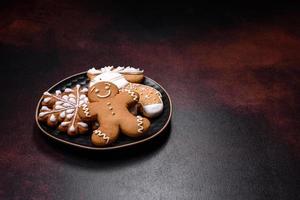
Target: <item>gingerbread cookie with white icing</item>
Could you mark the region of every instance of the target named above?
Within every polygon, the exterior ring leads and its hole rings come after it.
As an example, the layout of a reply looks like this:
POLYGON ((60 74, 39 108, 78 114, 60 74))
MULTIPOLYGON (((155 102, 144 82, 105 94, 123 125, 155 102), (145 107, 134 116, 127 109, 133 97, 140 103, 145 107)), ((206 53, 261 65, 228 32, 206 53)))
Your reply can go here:
POLYGON ((86 133, 88 130, 88 124, 81 120, 78 114, 78 109, 83 103, 88 103, 88 99, 86 95, 89 89, 85 88, 81 88, 80 85, 76 85, 76 87, 72 88, 66 88, 63 92, 57 89, 54 94, 48 93, 50 92, 45 92, 42 101, 42 106, 40 109, 38 116, 38 120, 45 123, 51 127, 57 127, 59 131, 65 132, 69 135, 74 136, 74 135, 86 133))
POLYGON ((91 139, 92 143, 97 146, 106 146, 111 144, 115 142, 119 136, 120 132, 130 137, 138 137, 144 134, 148 130, 150 126, 150 122, 148 119, 141 116, 136 116, 130 113, 128 109, 131 106, 137 103, 139 99, 139 95, 131 90, 123 91, 120 92, 117 86, 110 82, 101 81, 95 84, 90 87, 88 92, 88 96, 90 103, 82 105, 79 109, 79 114, 83 121, 92 121, 96 119, 100 125, 98 129, 94 130, 91 139))
POLYGON ((89 70, 88 71, 88 76, 90 80, 89 87, 91 87, 95 84, 102 81, 108 81, 113 83, 121 90, 127 89, 132 90, 133 90, 139 94, 140 98, 139 102, 140 106, 140 110, 144 116, 151 118, 154 118, 158 116, 162 113, 163 109, 163 103, 160 92, 154 88, 142 84, 136 83, 132 83, 127 80, 124 75, 120 73, 116 70, 114 70, 115 68, 110 67, 106 67, 104 68, 99 69, 101 70, 97 70, 93 68, 89 70), (90 75, 93 74, 93 76, 90 75))
POLYGON ((163 109, 163 103, 161 93, 154 88, 149 86, 144 85, 140 84, 130 83, 124 87, 125 88, 120 90, 131 90, 139 94, 140 100, 139 98, 139 102, 141 106, 139 107, 144 116, 151 118, 157 117, 158 116, 162 113, 163 109))
POLYGON ((117 67, 111 66, 107 66, 102 68, 101 68, 98 70, 94 68, 89 69, 87 73, 88 76, 90 80, 92 80, 98 75, 109 72, 116 72, 123 75, 126 80, 132 83, 140 83, 143 81, 144 77, 144 70, 141 70, 141 69, 128 66, 129 67, 123 67, 119 66, 117 67))

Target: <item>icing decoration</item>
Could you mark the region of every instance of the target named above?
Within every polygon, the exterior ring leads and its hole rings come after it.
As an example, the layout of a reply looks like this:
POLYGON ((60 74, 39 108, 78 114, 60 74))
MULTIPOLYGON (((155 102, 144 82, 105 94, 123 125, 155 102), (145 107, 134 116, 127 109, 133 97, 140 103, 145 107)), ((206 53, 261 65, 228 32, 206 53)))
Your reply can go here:
POLYGON ((39 117, 43 117, 47 114, 49 113, 44 112, 40 112, 39 115, 39 117))
POLYGON ((133 97, 133 100, 136 101, 138 100, 138 95, 137 97, 136 93, 131 90, 127 89, 122 90, 126 92, 132 97, 133 97))
POLYGON ((51 116, 49 120, 52 122, 56 122, 56 118, 55 115, 51 114, 51 116))
POLYGON ((46 103, 50 101, 52 99, 49 97, 47 98, 46 98, 42 101, 46 103))
POLYGON ((63 95, 62 98, 66 100, 68 100, 69 97, 67 95, 63 95))
POLYGON ((75 129, 74 125, 72 125, 68 128, 68 132, 75 132, 75 129))
POLYGON ((140 69, 128 66, 127 67, 121 66, 116 67, 112 66, 106 66, 102 68, 101 68, 98 70, 93 67, 86 72, 93 75, 98 75, 102 73, 109 72, 114 72, 130 74, 141 74, 145 71, 140 69))
MULTIPOLYGON (((76 103, 76 101, 75 98, 72 97, 71 98, 69 98, 69 101, 73 103, 76 103)), ((70 96, 69 96, 70 97, 70 96)))
POLYGON ((141 74, 145 71, 143 70, 141 70, 141 69, 128 66, 129 67, 120 67, 120 66, 116 68, 112 71, 116 71, 120 73, 133 74, 141 74))
POLYGON ((67 93, 72 92, 73 92, 73 90, 69 88, 67 88, 63 91, 65 92, 69 92, 67 93))
POLYGON ((159 104, 152 104, 143 106, 143 115, 147 117, 156 117, 162 113, 163 109, 163 104, 161 103, 159 104))
POLYGON ((119 89, 124 87, 129 83, 122 74, 115 72, 108 71, 100 74, 94 77, 90 82, 89 87, 91 87, 97 83, 99 82, 106 81, 114 83, 119 89))
POLYGON ((50 109, 46 106, 42 106, 41 109, 41 111, 49 111, 50 109))
POLYGON ((56 104, 54 105, 60 105, 64 103, 60 101, 58 101, 54 103, 56 104))
POLYGON ((66 114, 66 112, 64 111, 60 113, 60 117, 63 118, 65 118, 66 114))
POLYGON ((70 124, 70 121, 66 121, 68 122, 63 122, 59 125, 64 126, 68 126, 66 125, 70 124))
MULTIPOLYGON (((82 94, 81 94, 79 98, 80 100, 84 100, 84 99, 86 96, 82 94)), ((81 92, 83 91, 82 89, 81 92)), ((86 90, 86 92, 87 92, 87 91, 86 90)))
POLYGON ((88 105, 87 104, 83 104, 82 107, 83 110, 86 117, 91 117, 88 107, 88 105))
POLYGON ((113 107, 112 107, 110 102, 107 102, 108 109, 111 110, 112 112, 110 113, 113 115, 115 115, 115 112, 112 111, 113 109, 113 107))
POLYGON ((86 88, 84 88, 79 92, 83 93, 87 93, 88 91, 88 89, 86 88))
POLYGON ((60 95, 61 93, 61 91, 60 90, 56 90, 55 93, 56 95, 60 95))
POLYGON ((143 117, 142 117, 138 115, 136 118, 137 118, 137 122, 138 130, 139 133, 143 133, 144 128, 143 127, 143 117))
POLYGON ((74 112, 74 109, 67 109, 66 112, 67 113, 69 114, 74 112))
POLYGON ((89 69, 87 72, 87 73, 95 75, 101 74, 102 73, 101 70, 98 70, 93 67, 94 68, 89 69))
POLYGON ((67 114, 66 117, 68 119, 73 119, 71 118, 75 115, 73 114, 67 114))
POLYGON ((97 94, 97 97, 101 98, 105 98, 111 95, 111 91, 109 89, 108 93, 107 93, 104 95, 97 94))
POLYGON ((78 122, 77 124, 83 127, 87 128, 88 126, 89 125, 83 122, 78 122))
POLYGON ((94 89, 96 88, 94 86, 91 90, 91 92, 95 91, 97 97, 100 98, 105 98, 111 95, 110 84, 109 83, 105 83, 106 87, 105 85, 105 89, 107 92, 103 95, 97 94, 100 92, 98 88, 94 89))
MULTIPOLYGON (((55 109, 63 109, 64 107, 64 106, 58 105, 57 106, 56 104, 55 109)), ((68 105, 65 107, 69 107, 69 105, 68 105)))
POLYGON ((95 130, 93 133, 98 136, 103 138, 105 141, 107 145, 109 143, 109 139, 110 139, 107 135, 99 130, 95 130))
POLYGON ((48 92, 43 93, 45 96, 43 100, 43 105, 40 110, 39 117, 41 121, 45 121, 45 119, 49 119, 53 124, 59 122, 59 127, 68 127, 68 129, 64 129, 70 134, 75 134, 78 125, 87 128, 87 125, 80 123, 78 115, 78 109, 83 103, 88 103, 88 99, 84 91, 88 91, 88 90, 80 87, 80 85, 76 85, 75 89, 66 88, 63 94, 60 90, 56 90, 54 95, 48 92))

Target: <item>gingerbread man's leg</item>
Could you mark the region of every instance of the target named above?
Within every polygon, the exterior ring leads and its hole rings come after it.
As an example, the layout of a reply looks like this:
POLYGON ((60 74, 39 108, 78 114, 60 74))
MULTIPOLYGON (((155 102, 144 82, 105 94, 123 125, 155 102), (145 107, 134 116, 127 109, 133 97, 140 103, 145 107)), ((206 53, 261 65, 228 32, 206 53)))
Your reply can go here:
POLYGON ((128 115, 125 119, 121 121, 120 128, 122 132, 123 133, 128 136, 131 137, 138 137, 140 136, 149 129, 150 125, 150 121, 148 119, 141 116, 128 115))
POLYGON ((106 146, 113 143, 118 137, 119 135, 119 129, 118 125, 114 125, 110 123, 104 122, 99 122, 101 123, 99 128, 93 131, 91 138, 92 143, 97 146, 106 146))

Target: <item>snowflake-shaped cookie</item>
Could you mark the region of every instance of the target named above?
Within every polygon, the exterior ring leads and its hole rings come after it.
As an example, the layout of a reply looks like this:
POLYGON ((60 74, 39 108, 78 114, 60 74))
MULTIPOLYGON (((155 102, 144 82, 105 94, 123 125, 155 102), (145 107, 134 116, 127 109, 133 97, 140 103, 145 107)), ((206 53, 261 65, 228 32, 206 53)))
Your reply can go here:
POLYGON ((42 106, 39 113, 38 117, 40 122, 46 122, 48 126, 53 127, 57 127, 58 125, 58 130, 63 131, 61 132, 66 132, 70 135, 75 135, 84 133, 88 131, 88 124, 87 124, 81 120, 78 114, 78 108, 83 104, 88 102, 87 94, 88 90, 87 88, 81 88, 80 85, 76 85, 73 89, 67 87, 63 92, 59 90, 56 90, 54 95, 48 92, 45 92, 42 102, 42 106))

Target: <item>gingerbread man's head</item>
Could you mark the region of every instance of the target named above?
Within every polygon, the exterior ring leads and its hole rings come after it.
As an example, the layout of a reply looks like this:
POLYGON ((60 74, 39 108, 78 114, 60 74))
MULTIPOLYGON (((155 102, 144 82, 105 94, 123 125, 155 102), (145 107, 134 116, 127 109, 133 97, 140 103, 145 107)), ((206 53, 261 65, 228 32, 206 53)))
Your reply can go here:
POLYGON ((104 99, 109 99, 115 96, 119 93, 119 88, 118 90, 117 86, 110 82, 103 81, 95 84, 91 87, 89 88, 88 95, 89 99, 91 102, 95 102, 100 101, 104 99))

